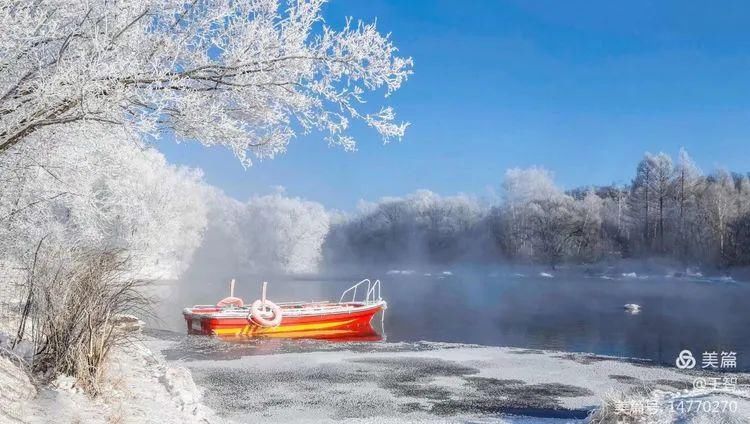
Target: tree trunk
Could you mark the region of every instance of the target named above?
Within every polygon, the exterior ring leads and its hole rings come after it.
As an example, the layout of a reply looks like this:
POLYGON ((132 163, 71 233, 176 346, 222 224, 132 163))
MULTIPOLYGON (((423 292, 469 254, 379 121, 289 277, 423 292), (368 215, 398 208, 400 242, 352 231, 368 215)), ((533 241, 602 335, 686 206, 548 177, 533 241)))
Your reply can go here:
POLYGON ((659 201, 659 235, 660 239, 659 244, 659 252, 663 254, 664 248, 664 235, 663 212, 663 204, 664 200, 663 196, 660 196, 659 201))

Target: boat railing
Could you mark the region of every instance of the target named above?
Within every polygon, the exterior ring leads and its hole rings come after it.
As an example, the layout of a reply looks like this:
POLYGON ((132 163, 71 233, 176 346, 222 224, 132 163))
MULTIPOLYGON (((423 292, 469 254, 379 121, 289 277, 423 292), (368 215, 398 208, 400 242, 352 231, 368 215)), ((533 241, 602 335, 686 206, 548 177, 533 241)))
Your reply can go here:
POLYGON ((343 303, 345 296, 348 300, 347 294, 351 293, 351 302, 357 302, 357 293, 359 289, 361 294, 366 283, 366 288, 364 300, 361 300, 366 304, 372 304, 381 301, 380 281, 376 279, 373 283, 370 279, 365 279, 355 284, 343 292, 338 303, 343 303), (358 287, 363 286, 361 290, 358 287))

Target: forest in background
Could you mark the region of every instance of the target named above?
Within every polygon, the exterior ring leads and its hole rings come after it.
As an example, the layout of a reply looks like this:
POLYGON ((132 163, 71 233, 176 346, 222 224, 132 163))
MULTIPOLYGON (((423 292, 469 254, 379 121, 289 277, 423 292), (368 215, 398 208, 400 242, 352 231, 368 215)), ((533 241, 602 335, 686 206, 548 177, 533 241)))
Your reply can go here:
POLYGON ((635 167, 635 176, 630 184, 583 187, 565 191, 556 185, 550 172, 542 168, 510 169, 505 173, 500 198, 492 202, 481 202, 469 196, 442 197, 428 191, 420 191, 404 198, 391 198, 365 205, 358 213, 343 218, 333 226, 324 246, 326 258, 332 261, 379 262, 394 263, 416 260, 439 263, 466 260, 495 261, 520 261, 554 266, 563 262, 588 263, 608 258, 671 258, 686 264, 721 266, 747 265, 750 261, 750 183, 747 174, 718 170, 708 174, 703 174, 685 150, 681 150, 676 160, 664 153, 647 153, 635 167))
POLYGON ((720 170, 704 175, 684 150, 674 160, 665 153, 643 155, 630 184, 579 188, 565 191, 555 184, 552 174, 543 168, 509 169, 501 179, 499 195, 489 200, 466 195, 442 196, 424 189, 402 197, 383 198, 376 202, 362 202, 351 214, 328 210, 315 201, 286 196, 283 191, 239 202, 204 182, 201 171, 168 164, 160 152, 144 144, 121 142, 115 132, 92 145, 72 132, 65 142, 51 144, 40 138, 1 156, 0 177, 5 183, 0 204, 4 226, 0 227, 5 269, 30 262, 42 239, 44 248, 58 250, 84 245, 127 251, 138 278, 178 279, 185 273, 209 267, 231 274, 256 273, 307 274, 333 270, 346 265, 446 264, 460 262, 540 264, 553 267, 563 263, 589 263, 616 258, 668 258, 689 265, 726 267, 750 264, 750 181, 747 175, 720 170))

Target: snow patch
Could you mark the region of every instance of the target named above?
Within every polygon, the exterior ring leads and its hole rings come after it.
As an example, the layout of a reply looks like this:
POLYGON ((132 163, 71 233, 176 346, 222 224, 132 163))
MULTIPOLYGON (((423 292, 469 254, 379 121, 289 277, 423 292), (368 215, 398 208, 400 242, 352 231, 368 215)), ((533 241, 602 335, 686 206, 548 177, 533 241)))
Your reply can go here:
POLYGON ((190 372, 187 368, 180 366, 167 368, 163 375, 158 380, 164 385, 175 400, 182 411, 188 411, 194 414, 201 401, 201 395, 193 380, 190 372))
POLYGON ((639 304, 629 303, 624 305, 624 307, 625 311, 629 313, 634 315, 640 313, 641 308, 639 304))
POLYGON ((156 355, 141 344, 118 346, 112 352, 100 383, 101 395, 93 399, 76 386, 75 377, 59 376, 48 386, 35 393, 33 386, 22 378, 26 375, 17 367, 11 371, 6 358, 0 357, 0 405, 10 404, 13 409, 0 408, 0 422, 5 422, 4 417, 13 417, 14 411, 22 412, 17 422, 25 423, 70 422, 92 423, 131 422, 157 422, 169 424, 194 424, 218 421, 214 413, 200 403, 201 394, 192 379, 190 371, 184 367, 167 365, 160 355, 156 355))
POLYGON ((0 350, 4 351, 4 352, 28 362, 32 359, 34 352, 34 347, 32 343, 26 340, 23 340, 14 347, 12 347, 12 337, 8 334, 0 331, 0 350))
POLYGON ((28 410, 27 403, 36 396, 37 391, 26 373, 17 363, 6 357, 0 355, 0 422, 21 422, 28 417, 28 410))
POLYGON ((82 393, 82 390, 76 386, 76 380, 74 377, 65 375, 59 375, 51 384, 51 386, 60 390, 72 392, 77 393, 82 393))
POLYGON ((687 268, 686 270, 686 274, 688 277, 701 278, 703 277, 703 275, 701 271, 690 269, 692 268, 687 268))
POLYGON ((720 277, 714 277, 710 278, 710 281, 715 282, 723 282, 732 283, 737 281, 732 277, 730 276, 722 276, 720 277))
POLYGON ((638 276, 636 272, 630 272, 628 273, 621 273, 622 277, 627 278, 638 278, 638 276))
POLYGON ((552 278, 555 277, 551 274, 546 272, 540 272, 539 275, 540 277, 547 278, 552 278))
POLYGON ((411 275, 415 274, 415 271, 413 270, 397 270, 393 269, 395 270, 390 270, 385 273, 388 275, 411 275))

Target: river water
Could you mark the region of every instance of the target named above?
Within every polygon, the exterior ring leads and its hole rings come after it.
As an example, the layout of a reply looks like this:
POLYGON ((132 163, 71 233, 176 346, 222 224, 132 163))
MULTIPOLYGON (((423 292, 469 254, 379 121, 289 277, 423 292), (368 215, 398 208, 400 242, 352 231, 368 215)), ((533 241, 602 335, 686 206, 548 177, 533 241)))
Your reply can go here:
MULTIPOLYGON (((369 273, 381 279, 383 296, 389 303, 382 324, 378 315, 372 323, 386 342, 443 342, 582 352, 646 359, 672 367, 678 354, 684 348, 691 350, 699 360, 703 352, 736 352, 738 370, 750 371, 750 283, 719 277, 611 272, 551 271, 543 273, 529 269, 467 267, 446 269, 382 270, 369 273), (632 314, 622 307, 629 303, 641 305, 640 313, 632 314)), ((277 301, 338 299, 339 294, 363 275, 325 279, 304 279, 277 278, 269 282, 269 299, 277 301)), ((170 328, 181 330, 179 307, 191 303, 210 303, 224 295, 226 282, 217 281, 202 284, 199 290, 182 290, 172 306, 167 306, 160 312, 170 328)), ((249 349, 241 354, 272 353, 275 348, 280 351, 336 348, 318 342, 290 341, 266 344, 263 349, 249 349)), ((249 301, 258 297, 258 285, 251 276, 238 279, 237 294, 249 301)), ((219 358, 223 352, 212 353, 212 343, 197 342, 202 356, 219 358)))

